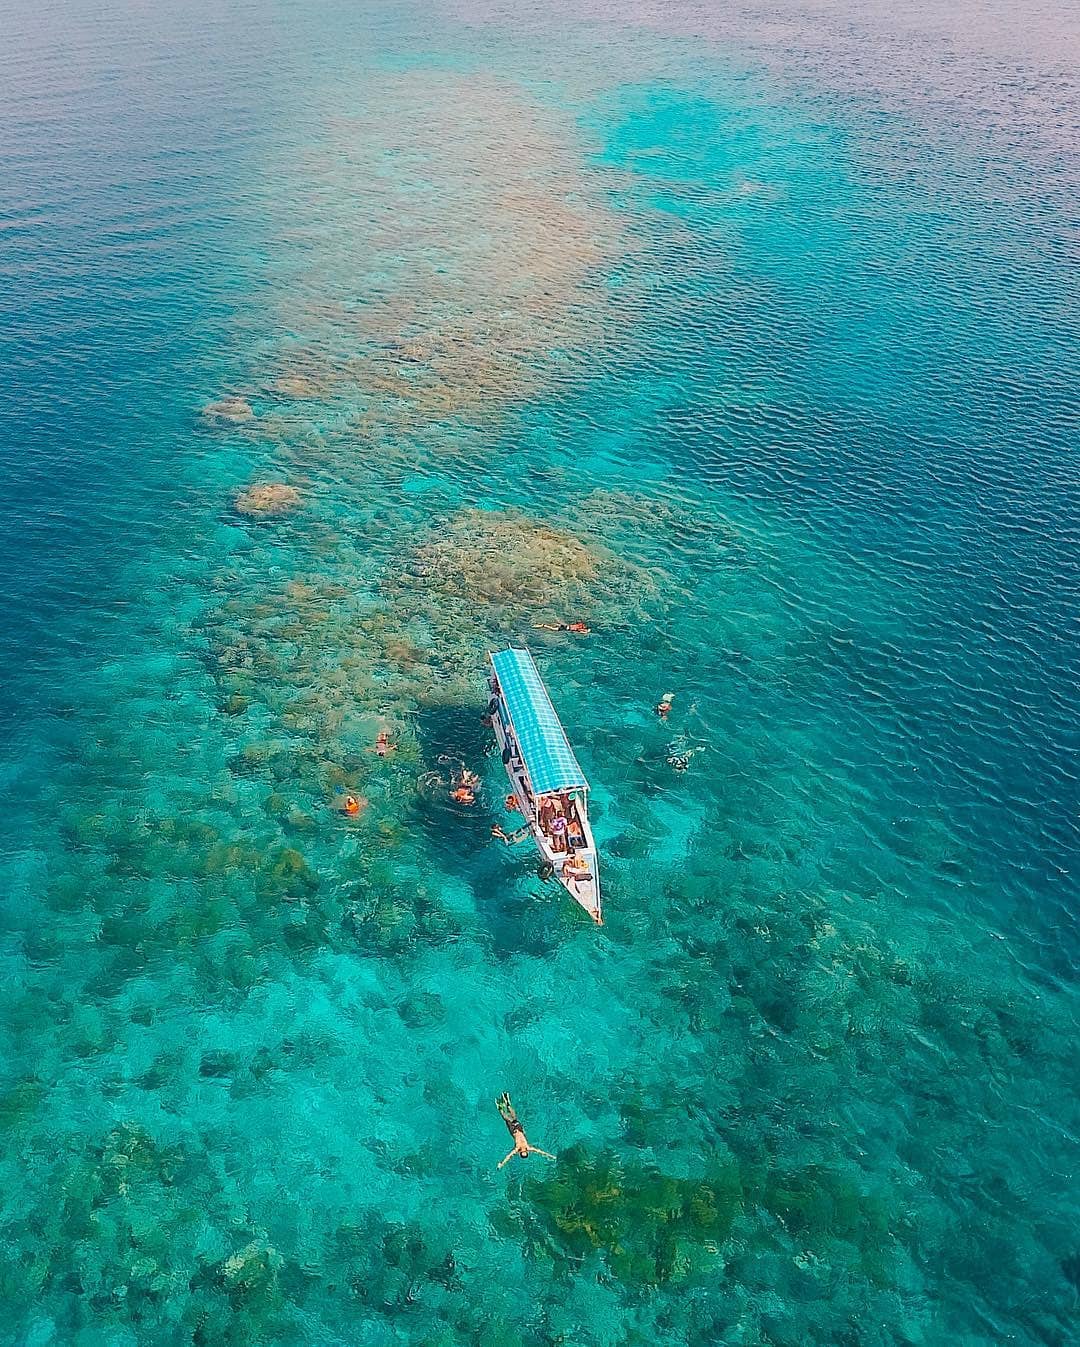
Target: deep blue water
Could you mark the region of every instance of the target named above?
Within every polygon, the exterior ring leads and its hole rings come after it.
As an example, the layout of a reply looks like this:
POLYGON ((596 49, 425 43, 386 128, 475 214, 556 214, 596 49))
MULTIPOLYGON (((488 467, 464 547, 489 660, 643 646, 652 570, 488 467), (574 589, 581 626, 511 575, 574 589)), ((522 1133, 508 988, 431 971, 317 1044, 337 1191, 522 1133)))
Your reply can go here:
POLYGON ((0 593, 0 774, 4 795, 0 1089, 0 1343, 687 1344, 1068 1344, 1080 1304, 1077 1188, 1079 418, 1077 20, 1064 6, 936 12, 810 0, 791 9, 509 4, 112 7, 0 8, 0 463, 6 508, 0 593), (592 783, 609 921, 598 933, 537 877, 532 857, 490 844, 503 793, 481 717, 485 650, 514 639, 532 645, 592 783), (510 1089, 534 1142, 560 1155, 495 1169, 507 1140, 492 1099, 510 1089), (477 808, 453 808, 445 779, 457 759, 485 777, 477 808), (534 623, 582 616, 587 639, 537 632, 534 623), (345 790, 366 800, 356 823, 333 808, 345 790), (250 488, 271 485, 281 508, 261 512, 250 488), (380 727, 397 743, 390 759, 371 752, 380 727), (668 723, 651 710, 664 690, 676 693, 668 723))

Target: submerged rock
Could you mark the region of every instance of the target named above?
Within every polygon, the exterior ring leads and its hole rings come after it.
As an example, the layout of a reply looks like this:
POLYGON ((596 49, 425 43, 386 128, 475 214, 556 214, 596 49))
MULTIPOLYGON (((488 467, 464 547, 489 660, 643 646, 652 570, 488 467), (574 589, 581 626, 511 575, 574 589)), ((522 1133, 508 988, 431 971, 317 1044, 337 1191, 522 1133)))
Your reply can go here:
POLYGON ((282 397, 299 400, 318 398, 322 392, 320 385, 314 380, 304 375, 293 374, 280 376, 271 384, 271 390, 276 394, 282 397))
POLYGON ((238 513, 247 517, 265 517, 286 513, 298 507, 302 499, 300 491, 287 483, 279 482, 254 484, 238 493, 233 502, 234 508, 238 513))
POLYGON ((300 852, 294 848, 282 847, 276 849, 263 859, 255 881, 256 891, 261 898, 291 902, 300 900, 310 895, 318 886, 318 879, 300 852))
POLYGON ((242 423, 253 419, 255 415, 253 408, 247 400, 241 397, 226 397, 210 403, 201 410, 204 418, 212 422, 227 423, 242 423))
POLYGON ((274 1246, 255 1240, 223 1261, 220 1270, 221 1279, 226 1286, 241 1291, 249 1297, 256 1293, 266 1295, 276 1289, 276 1278, 283 1261, 274 1246))

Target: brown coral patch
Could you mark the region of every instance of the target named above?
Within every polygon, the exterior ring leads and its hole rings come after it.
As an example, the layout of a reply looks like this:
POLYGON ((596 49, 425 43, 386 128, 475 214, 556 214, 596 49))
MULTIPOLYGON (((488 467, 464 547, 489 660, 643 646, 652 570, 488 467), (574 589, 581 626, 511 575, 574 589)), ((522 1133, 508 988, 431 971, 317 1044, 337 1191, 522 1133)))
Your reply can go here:
POLYGON ((270 386, 270 391, 281 397, 298 400, 313 399, 324 395, 325 389, 321 383, 306 375, 300 374, 285 374, 275 379, 270 386))
POLYGON ((599 552, 568 532, 517 513, 469 509, 454 519, 447 534, 420 547, 407 565, 405 574, 425 588, 452 597, 478 601, 511 602, 515 600, 538 600, 567 585, 588 583, 597 576, 602 560, 599 552))
MULTIPOLYGON (((446 417, 483 417, 536 394, 552 373, 553 352, 559 367, 605 340, 607 308, 597 274, 627 246, 621 224, 583 164, 580 130, 571 120, 534 101, 525 88, 510 81, 443 73, 437 81, 416 73, 385 75, 360 116, 330 121, 326 139, 290 169, 301 174, 323 210, 348 218, 350 244, 379 262, 380 284, 370 287, 361 305, 340 300, 340 261, 321 241, 339 236, 306 226, 300 231, 311 247, 310 271, 283 299, 282 316, 291 330, 329 335, 320 356, 338 366, 335 384, 353 382, 378 401, 389 425, 409 430, 446 417), (389 152, 408 168, 393 179, 382 170, 389 152), (365 214, 357 219, 354 204, 355 183, 365 183, 365 214)), ((309 380, 312 372, 291 360, 280 376, 309 380)), ((293 211, 280 227, 297 228, 293 211)))
POLYGON ((211 423, 239 424, 252 420, 256 415, 250 403, 242 397, 225 397, 209 404, 202 409, 202 416, 211 423))
POLYGON ((298 507, 302 499, 300 490, 286 483, 276 482, 254 484, 238 493, 233 502, 234 508, 239 514, 249 517, 267 517, 286 513, 298 507))

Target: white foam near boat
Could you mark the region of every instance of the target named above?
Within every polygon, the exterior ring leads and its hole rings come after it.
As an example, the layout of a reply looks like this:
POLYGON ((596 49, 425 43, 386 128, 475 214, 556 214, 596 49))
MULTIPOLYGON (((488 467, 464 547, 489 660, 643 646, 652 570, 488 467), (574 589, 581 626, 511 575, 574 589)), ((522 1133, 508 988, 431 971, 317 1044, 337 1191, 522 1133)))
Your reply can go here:
POLYGON ((598 858, 588 815, 589 785, 575 757, 529 650, 512 648, 490 654, 492 669, 489 712, 502 759, 511 783, 514 800, 541 855, 569 894, 598 924, 602 924, 598 858))

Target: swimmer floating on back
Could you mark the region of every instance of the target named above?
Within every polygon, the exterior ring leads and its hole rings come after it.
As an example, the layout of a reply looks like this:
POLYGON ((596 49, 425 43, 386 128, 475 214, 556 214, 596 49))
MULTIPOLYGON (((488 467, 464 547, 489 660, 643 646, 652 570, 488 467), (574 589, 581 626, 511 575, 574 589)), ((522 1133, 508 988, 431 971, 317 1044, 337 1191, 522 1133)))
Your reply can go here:
POLYGON ((381 757, 385 757, 392 753, 396 750, 396 744, 390 741, 389 730, 383 729, 378 732, 374 748, 375 753, 381 757))
POLYGON ((514 1141, 514 1147, 496 1167, 501 1170, 515 1155, 526 1158, 531 1154, 538 1154, 555 1161, 555 1156, 529 1144, 521 1124, 517 1117, 507 1093, 503 1093, 496 1101, 497 1107, 514 1141))
POLYGON ((655 713, 661 720, 666 720, 671 711, 674 698, 674 694, 669 692, 665 692, 655 707, 655 713))
POLYGON ((591 630, 583 621, 575 621, 570 623, 560 622, 555 624, 537 623, 533 624, 534 629, 558 632, 567 632, 584 635, 590 634, 591 630))

